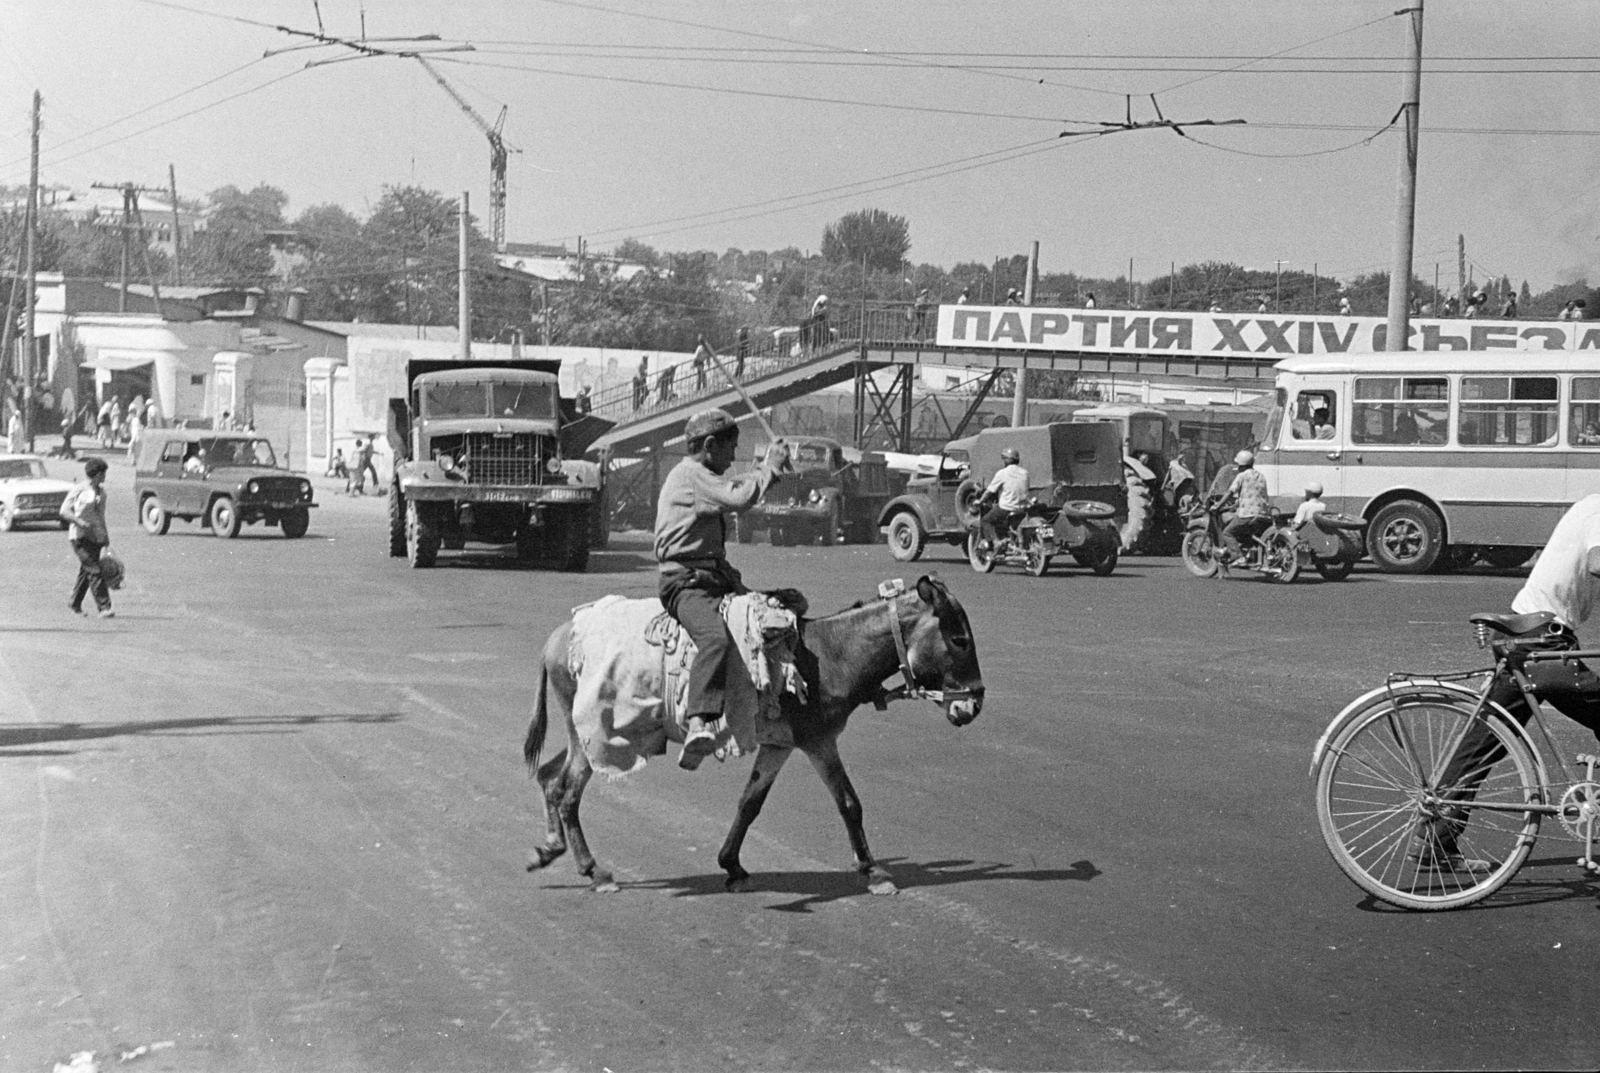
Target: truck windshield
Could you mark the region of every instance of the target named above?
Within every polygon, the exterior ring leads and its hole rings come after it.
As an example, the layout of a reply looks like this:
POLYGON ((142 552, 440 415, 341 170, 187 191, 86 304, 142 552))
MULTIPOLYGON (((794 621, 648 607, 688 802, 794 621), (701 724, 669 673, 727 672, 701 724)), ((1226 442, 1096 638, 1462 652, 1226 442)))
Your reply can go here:
POLYGON ((423 389, 423 407, 425 416, 432 418, 481 418, 488 415, 486 400, 487 385, 481 383, 438 382, 426 384, 423 389))
POLYGON ((275 467, 275 456, 270 442, 264 439, 219 439, 202 442, 206 464, 210 466, 244 466, 275 467))
POLYGON ((501 383, 492 385, 492 412, 494 417, 522 419, 551 420, 556 419, 554 385, 547 382, 519 382, 515 383, 501 383))

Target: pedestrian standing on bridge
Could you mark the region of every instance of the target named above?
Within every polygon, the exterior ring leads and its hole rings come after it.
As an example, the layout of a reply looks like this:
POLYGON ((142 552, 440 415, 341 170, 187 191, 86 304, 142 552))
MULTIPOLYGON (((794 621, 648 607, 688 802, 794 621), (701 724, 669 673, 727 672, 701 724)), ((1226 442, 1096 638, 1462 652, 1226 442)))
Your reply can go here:
POLYGON ((702 392, 706 389, 707 375, 707 366, 710 360, 709 355, 710 350, 703 335, 698 338, 692 361, 696 379, 696 392, 702 392))
POLYGON ((658 389, 658 404, 666 404, 674 398, 675 365, 668 363, 663 366, 659 376, 658 389))
POLYGON ((633 379, 633 408, 636 412, 643 407, 648 398, 648 355, 642 355, 639 364, 637 371, 633 379))
POLYGON ((736 365, 735 377, 742 382, 745 374, 745 365, 749 352, 750 330, 748 326, 741 326, 737 331, 736 365))
POLYGON ((820 294, 814 301, 811 311, 810 326, 811 344, 813 348, 820 348, 826 345, 830 339, 830 333, 828 325, 829 313, 829 300, 827 294, 820 294))
POLYGON ((580 416, 590 414, 592 409, 591 390, 590 385, 585 385, 579 391, 574 401, 575 410, 580 416))
POLYGON ((971 304, 971 301, 969 288, 964 286, 960 292, 956 302, 957 305, 966 305, 971 304))

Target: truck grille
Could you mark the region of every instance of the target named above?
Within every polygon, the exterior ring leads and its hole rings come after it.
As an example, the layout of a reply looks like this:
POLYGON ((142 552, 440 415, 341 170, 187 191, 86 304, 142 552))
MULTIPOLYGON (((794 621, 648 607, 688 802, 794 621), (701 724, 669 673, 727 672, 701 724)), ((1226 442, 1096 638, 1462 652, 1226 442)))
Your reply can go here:
POLYGON ((458 436, 438 437, 432 441, 433 451, 453 454, 470 484, 523 486, 543 483, 549 478, 544 467, 551 455, 552 445, 546 437, 531 433, 468 433, 458 436))

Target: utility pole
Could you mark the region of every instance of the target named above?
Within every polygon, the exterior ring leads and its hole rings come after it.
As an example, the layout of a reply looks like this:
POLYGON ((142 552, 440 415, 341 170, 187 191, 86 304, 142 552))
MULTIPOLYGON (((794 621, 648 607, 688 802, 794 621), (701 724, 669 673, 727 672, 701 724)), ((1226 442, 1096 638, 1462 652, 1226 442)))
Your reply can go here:
POLYGON ((164 317, 158 282, 154 276, 146 238, 146 230, 138 203, 138 194, 143 193, 166 193, 162 188, 140 186, 131 182, 109 183, 94 182, 92 188, 120 190, 123 196, 122 241, 118 313, 127 313, 128 279, 131 233, 137 227, 140 243, 140 252, 147 278, 152 290, 153 301, 157 315, 164 317))
POLYGON ((172 215, 173 237, 173 279, 174 285, 182 285, 181 258, 181 239, 180 216, 174 166, 169 163, 169 185, 172 215))
POLYGON ((551 344, 551 323, 550 290, 548 282, 544 282, 540 284, 542 313, 541 319, 542 325, 542 342, 544 347, 548 348, 551 344))
POLYGON ((23 434, 30 452, 33 448, 35 431, 33 425, 35 370, 37 347, 35 339, 35 309, 36 301, 37 249, 36 245, 41 96, 36 89, 33 97, 29 191, 25 215, 27 278, 24 313, 23 354, 24 393, 23 398, 23 434))
POLYGON ((1130 257, 1129 261, 1128 278, 1128 303, 1127 308, 1131 310, 1135 308, 1134 276, 1134 260, 1130 257))
POLYGON ((1281 312, 1281 270, 1282 264, 1287 262, 1278 258, 1275 262, 1275 293, 1274 314, 1281 312))
MULTIPOLYGON (((1011 420, 1012 428, 1026 424, 1028 411, 1028 370, 1025 365, 1016 370, 1014 381, 1015 385, 1011 420)), ((1032 242, 1024 288, 1023 305, 1033 306, 1039 253, 1039 241, 1032 242)))
POLYGON ((1467 277, 1464 238, 1464 234, 1458 234, 1458 288, 1457 295, 1463 305, 1467 296, 1467 277))
POLYGON ((459 338, 459 355, 461 362, 471 361, 471 299, 468 250, 469 224, 469 194, 464 191, 461 196, 459 216, 459 299, 458 310, 459 338))
POLYGON ((1395 245, 1388 302, 1386 350, 1393 352, 1408 349, 1409 320, 1415 216, 1416 178, 1418 159, 1420 96, 1422 57, 1423 0, 1413 0, 1413 6, 1403 12, 1409 14, 1408 27, 1411 49, 1411 65, 1406 79, 1405 94, 1401 109, 1405 119, 1400 162, 1399 197, 1396 218, 1395 245))

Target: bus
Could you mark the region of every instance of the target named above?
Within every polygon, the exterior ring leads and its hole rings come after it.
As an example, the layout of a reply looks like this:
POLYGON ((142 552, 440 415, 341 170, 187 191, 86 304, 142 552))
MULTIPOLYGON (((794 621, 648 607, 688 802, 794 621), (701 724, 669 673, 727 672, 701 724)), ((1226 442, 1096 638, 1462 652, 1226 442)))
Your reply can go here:
POLYGON ((1416 574, 1436 567, 1459 568, 1479 559, 1503 569, 1527 563, 1546 542, 1558 520, 1573 502, 1600 489, 1600 355, 1510 350, 1354 353, 1288 359, 1278 364, 1274 398, 1258 453, 1258 465, 1279 508, 1293 508, 1309 482, 1320 482, 1328 509, 1368 520, 1367 551, 1380 570, 1416 574))

